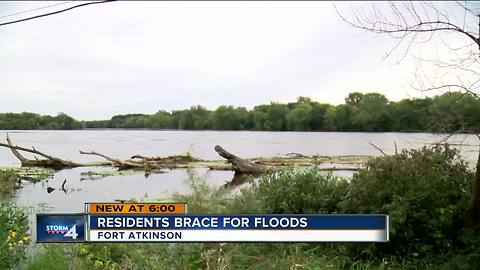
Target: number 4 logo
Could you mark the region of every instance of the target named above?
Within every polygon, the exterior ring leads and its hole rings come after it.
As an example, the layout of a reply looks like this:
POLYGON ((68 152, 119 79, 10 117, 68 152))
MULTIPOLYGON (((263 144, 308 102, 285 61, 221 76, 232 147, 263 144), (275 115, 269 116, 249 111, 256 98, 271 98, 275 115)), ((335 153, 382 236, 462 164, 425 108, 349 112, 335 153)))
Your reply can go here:
POLYGON ((76 225, 73 225, 72 228, 69 229, 64 235, 64 237, 71 237, 72 239, 76 239, 78 235, 76 231, 76 225))

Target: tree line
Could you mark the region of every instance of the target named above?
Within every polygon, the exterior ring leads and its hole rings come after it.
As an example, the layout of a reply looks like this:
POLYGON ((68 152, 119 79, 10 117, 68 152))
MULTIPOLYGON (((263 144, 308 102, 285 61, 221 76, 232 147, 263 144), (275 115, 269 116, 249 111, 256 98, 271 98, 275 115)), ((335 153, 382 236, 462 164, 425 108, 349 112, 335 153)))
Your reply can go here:
POLYGON ((404 99, 396 102, 390 101, 383 95, 378 93, 363 93, 355 92, 349 94, 345 99, 345 103, 336 106, 315 101, 308 97, 299 97, 296 102, 284 103, 273 102, 256 106, 251 110, 241 107, 223 105, 214 110, 209 110, 199 105, 182 110, 176 110, 169 112, 162 110, 152 114, 133 114, 117 115, 108 120, 79 121, 63 113, 53 116, 25 112, 21 113, 6 113, 0 114, 0 129, 73 129, 96 128, 127 128, 205 130, 209 129, 218 130, 254 130, 277 131, 345 131, 378 132, 400 131, 407 132, 451 132, 455 131, 472 132, 480 130, 480 101, 468 93, 454 92, 448 92, 431 98, 411 99, 404 99))

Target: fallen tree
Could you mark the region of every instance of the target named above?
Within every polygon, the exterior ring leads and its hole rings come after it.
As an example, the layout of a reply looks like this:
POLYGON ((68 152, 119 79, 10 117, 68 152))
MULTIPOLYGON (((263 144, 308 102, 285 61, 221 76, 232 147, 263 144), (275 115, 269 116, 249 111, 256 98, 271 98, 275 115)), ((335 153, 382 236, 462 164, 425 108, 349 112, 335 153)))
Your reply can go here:
POLYGON ((214 149, 219 155, 227 160, 233 167, 232 167, 235 172, 241 174, 260 174, 271 170, 273 169, 263 165, 261 165, 253 162, 246 159, 241 158, 229 152, 217 144, 214 149))
POLYGON ((108 161, 109 161, 111 166, 117 167, 121 169, 128 169, 137 168, 144 169, 145 167, 148 163, 146 162, 143 163, 131 161, 124 161, 114 158, 105 155, 94 151, 90 151, 88 152, 79 150, 80 154, 89 155, 94 155, 102 157, 108 161))
POLYGON ((57 170, 67 168, 72 168, 81 166, 81 164, 58 158, 44 153, 37 150, 33 147, 30 149, 18 146, 12 144, 8 134, 7 133, 6 139, 8 144, 0 143, 0 146, 6 147, 10 149, 16 158, 20 161, 22 166, 27 167, 39 167, 56 169, 57 170), (19 151, 23 151, 38 155, 43 157, 46 159, 37 159, 34 155, 35 159, 34 160, 25 158, 19 151))
POLYGON ((106 160, 106 162, 98 163, 78 163, 58 158, 39 151, 34 148, 30 149, 12 144, 7 133, 7 144, 0 142, 0 146, 9 148, 21 163, 22 167, 40 167, 58 170, 83 166, 109 166, 117 168, 120 170, 139 170, 154 173, 160 173, 164 169, 191 168, 208 168, 214 170, 227 170, 234 171, 237 175, 246 174, 255 175, 287 168, 317 166, 322 170, 356 170, 368 160, 369 156, 338 156, 334 157, 326 156, 307 156, 300 154, 292 155, 288 154, 284 157, 254 158, 250 159, 242 158, 228 151, 218 144, 213 148, 224 160, 204 160, 193 157, 189 154, 183 155, 176 155, 165 157, 150 157, 136 154, 129 159, 124 160, 116 158, 94 151, 79 151, 80 154, 98 156, 106 160), (44 159, 28 159, 21 155, 19 151, 23 151, 44 157, 44 159))

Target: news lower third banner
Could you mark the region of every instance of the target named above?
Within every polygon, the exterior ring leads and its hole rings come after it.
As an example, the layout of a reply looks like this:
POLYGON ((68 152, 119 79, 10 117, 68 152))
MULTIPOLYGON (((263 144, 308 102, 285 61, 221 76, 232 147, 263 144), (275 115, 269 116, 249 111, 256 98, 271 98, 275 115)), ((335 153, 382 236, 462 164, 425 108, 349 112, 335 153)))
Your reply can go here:
POLYGON ((310 215, 302 214, 280 215, 214 214, 187 214, 187 204, 87 204, 85 214, 37 214, 37 242, 190 242, 389 242, 389 217, 385 215, 362 215, 358 214, 346 215, 328 214, 310 215))

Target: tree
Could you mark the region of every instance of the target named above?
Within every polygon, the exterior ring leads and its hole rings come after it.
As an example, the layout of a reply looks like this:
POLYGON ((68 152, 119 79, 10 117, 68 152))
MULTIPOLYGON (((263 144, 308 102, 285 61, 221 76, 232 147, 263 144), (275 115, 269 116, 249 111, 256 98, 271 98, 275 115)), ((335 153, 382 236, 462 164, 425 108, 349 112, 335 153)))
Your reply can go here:
POLYGON ((353 113, 353 107, 349 105, 343 104, 336 106, 335 110, 330 110, 327 112, 325 121, 331 126, 334 127, 334 130, 341 131, 353 131, 352 117, 353 113))
POLYGON ((363 98, 363 94, 358 92, 352 92, 354 93, 350 93, 345 99, 345 103, 349 105, 356 106, 358 106, 360 102, 361 102, 363 98))
POLYGON ((209 121, 209 117, 211 112, 206 109, 205 107, 198 105, 196 106, 192 106, 190 109, 192 115, 193 123, 193 127, 191 128, 198 130, 203 129, 207 129, 211 127, 211 125, 209 121))
POLYGON ((217 108, 211 115, 211 119, 213 127, 213 129, 222 130, 240 130, 244 129, 247 121, 248 115, 248 111, 243 107, 234 108, 233 106, 228 106, 222 105, 217 108))
POLYGON ((300 96, 297 99, 297 103, 307 103, 311 104, 313 102, 310 97, 300 96))
POLYGON ((276 103, 272 102, 271 104, 266 107, 267 108, 266 112, 267 112, 265 121, 264 125, 264 129, 274 131, 280 131, 285 130, 287 126, 286 117, 289 111, 288 106, 284 104, 276 103))
POLYGON ((164 129, 173 128, 172 123, 172 119, 171 115, 167 112, 163 111, 158 111, 158 112, 154 114, 149 117, 149 122, 148 127, 151 128, 160 129, 164 129))
POLYGON ((249 116, 251 123, 251 127, 255 130, 265 130, 268 116, 269 105, 258 105, 254 107, 249 116))
POLYGON ((391 117, 391 127, 392 131, 408 131, 412 132, 427 131, 434 131, 429 123, 429 111, 431 104, 431 98, 426 98, 424 99, 405 99, 398 102, 393 102, 389 107, 389 113, 391 117))
MULTIPOLYGON (((417 72, 417 79, 414 87, 420 91, 443 90, 460 90, 480 100, 480 14, 478 8, 474 8, 474 2, 445 2, 441 3, 421 2, 389 2, 387 7, 383 9, 374 4, 371 9, 358 8, 353 10, 353 16, 349 18, 343 16, 335 5, 338 15, 349 25, 370 32, 389 35, 396 40, 395 46, 387 53, 387 57, 391 55, 393 51, 401 51, 400 61, 404 59, 412 46, 416 44, 430 42, 438 39, 450 53, 449 57, 429 59, 418 58, 424 63, 432 65, 442 72, 449 72, 440 79, 427 73, 417 72)), ((467 212, 466 227, 471 227, 480 223, 480 150, 476 168, 476 174, 472 189, 471 202, 467 212)), ((445 127, 450 130, 462 131, 463 126, 445 127)), ((479 129, 471 131, 480 133, 479 129)))
POLYGON ((334 106, 330 106, 327 110, 324 117, 324 122, 323 127, 324 125, 325 130, 332 131, 333 131, 337 130, 335 118, 336 114, 336 107, 334 106))
POLYGON ((311 103, 312 107, 310 118, 310 123, 309 125, 311 130, 315 130, 318 131, 322 130, 326 130, 325 125, 324 127, 325 120, 325 116, 328 110, 332 106, 328 104, 321 104, 317 102, 313 102, 311 103))
POLYGON ((287 121, 287 127, 289 130, 300 131, 306 131, 310 130, 309 126, 311 117, 312 106, 308 103, 300 102, 302 103, 299 103, 290 111, 286 117, 287 121))
MULTIPOLYGON (((389 103, 388 99, 384 95, 376 93, 369 93, 362 96, 358 101, 356 106, 358 110, 352 119, 353 124, 361 131, 390 131, 390 119, 387 108, 389 103)), ((348 100, 348 97, 345 99, 348 100)))
POLYGON ((83 127, 80 123, 73 118, 64 113, 60 113, 55 116, 55 120, 58 124, 60 127, 60 129, 68 129, 66 130, 74 129, 78 129, 83 127))

